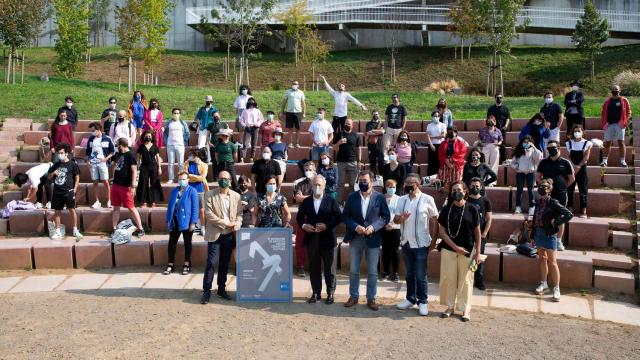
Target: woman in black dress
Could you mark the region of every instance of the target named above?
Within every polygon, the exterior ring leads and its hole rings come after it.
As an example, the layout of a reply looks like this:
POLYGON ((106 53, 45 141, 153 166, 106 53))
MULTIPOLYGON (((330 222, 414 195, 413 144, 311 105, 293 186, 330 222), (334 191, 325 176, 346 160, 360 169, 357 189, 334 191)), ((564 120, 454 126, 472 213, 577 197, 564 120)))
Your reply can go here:
POLYGON ((159 154, 159 150, 155 144, 153 134, 148 130, 143 132, 142 137, 142 142, 137 150, 139 169, 139 179, 136 194, 136 202, 140 204, 144 208, 148 206, 155 207, 157 202, 162 201, 162 191, 160 183, 160 177, 162 173, 161 168, 161 159, 159 154))
MULTIPOLYGON (((396 190, 395 194, 399 196, 404 195, 404 183, 407 176, 407 172, 406 167, 399 163, 397 157, 397 151, 391 147, 387 152, 389 163, 384 165, 382 173, 384 183, 386 184, 387 180, 392 179, 396 181, 396 190)), ((386 194, 386 188, 385 191, 386 194)))

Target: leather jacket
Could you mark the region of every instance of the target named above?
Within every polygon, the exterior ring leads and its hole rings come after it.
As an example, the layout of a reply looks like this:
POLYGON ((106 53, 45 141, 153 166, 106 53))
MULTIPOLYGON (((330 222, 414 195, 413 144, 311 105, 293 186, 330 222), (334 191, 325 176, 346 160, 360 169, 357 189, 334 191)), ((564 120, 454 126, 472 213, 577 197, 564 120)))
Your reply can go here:
POLYGON ((543 228, 546 235, 550 236, 559 232, 559 226, 566 223, 570 221, 573 215, 567 208, 563 206, 555 199, 551 198, 547 199, 547 204, 544 210, 543 219, 544 226, 543 228))

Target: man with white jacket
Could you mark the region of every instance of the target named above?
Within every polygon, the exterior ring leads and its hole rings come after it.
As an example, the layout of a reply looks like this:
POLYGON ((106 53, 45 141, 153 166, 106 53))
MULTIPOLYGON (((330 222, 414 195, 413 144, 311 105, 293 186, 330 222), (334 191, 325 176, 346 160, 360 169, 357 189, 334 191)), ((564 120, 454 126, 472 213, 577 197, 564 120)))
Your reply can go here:
POLYGON ((346 92, 346 87, 344 83, 340 83, 338 87, 338 91, 336 91, 330 86, 325 77, 321 75, 326 89, 333 97, 335 101, 335 109, 334 109, 332 125, 335 133, 341 133, 344 129, 345 122, 348 116, 348 102, 350 101, 366 112, 367 108, 355 98, 350 93, 346 92))

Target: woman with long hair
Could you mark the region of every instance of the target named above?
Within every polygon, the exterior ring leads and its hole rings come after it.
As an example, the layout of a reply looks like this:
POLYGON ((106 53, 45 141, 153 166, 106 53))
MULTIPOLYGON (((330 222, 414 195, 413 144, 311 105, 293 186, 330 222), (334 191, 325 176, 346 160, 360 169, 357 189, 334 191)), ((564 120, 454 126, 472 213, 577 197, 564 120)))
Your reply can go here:
POLYGON ((291 219, 291 215, 288 207, 286 198, 284 196, 277 192, 277 183, 276 176, 270 174, 267 178, 264 184, 266 192, 262 194, 258 194, 258 203, 257 210, 254 214, 254 223, 256 227, 268 228, 275 227, 288 227, 291 219))
POLYGON ((248 99, 252 98, 252 94, 249 86, 242 84, 239 88, 239 94, 236 98, 234 102, 234 107, 236 111, 236 130, 241 132, 242 128, 240 122, 240 118, 242 114, 246 108, 246 106, 248 99))
POLYGON ((519 141, 522 141, 523 138, 528 135, 532 137, 533 141, 533 144, 536 148, 544 153, 545 149, 545 144, 544 140, 549 138, 550 134, 550 124, 547 120, 546 122, 543 113, 537 113, 531 117, 527 124, 524 126, 519 135, 519 141))
MULTIPOLYGON (((128 117, 136 129, 138 138, 142 135, 142 130, 144 123, 144 116, 149 107, 145 97, 142 91, 136 90, 133 95, 129 103, 128 112, 128 117)), ((130 142, 129 145, 131 146, 134 144, 130 142)))
POLYGON ((326 181, 325 190, 325 194, 330 196, 335 199, 337 194, 338 182, 338 170, 336 164, 334 163, 330 154, 326 152, 322 152, 320 156, 320 163, 318 166, 318 174, 323 175, 326 181))
POLYGON ((162 160, 160 156, 158 147, 155 145, 153 135, 151 131, 145 130, 142 135, 142 144, 137 149, 137 153, 139 168, 139 178, 136 193, 136 202, 142 205, 143 209, 148 206, 155 207, 158 202, 162 201, 163 196, 159 178, 162 174, 161 166, 162 160))
POLYGON ((535 183, 535 174, 538 166, 543 157, 543 153, 535 147, 533 138, 529 135, 525 135, 516 147, 514 153, 510 166, 516 170, 516 203, 515 214, 522 214, 522 199, 523 189, 526 182, 528 193, 528 207, 529 215, 533 216, 535 201, 533 191, 535 183))
POLYGON ((465 141, 459 138, 458 137, 458 131, 456 127, 447 128, 446 138, 439 148, 439 156, 440 168, 437 175, 446 190, 450 184, 462 180, 463 170, 467 148, 465 141))
POLYGON ((73 150, 75 147, 75 141, 73 133, 73 128, 72 124, 68 120, 68 113, 63 109, 58 111, 58 113, 53 123, 50 128, 50 146, 51 150, 55 149, 55 146, 60 143, 68 143, 71 147, 71 156, 73 156, 73 150))
POLYGON ((250 163, 254 161, 258 137, 258 133, 260 126, 264 120, 263 115, 259 108, 257 103, 254 98, 249 98, 246 103, 246 107, 240 117, 240 124, 244 130, 243 135, 243 146, 241 162, 246 161, 250 163), (247 152, 249 153, 248 158, 247 157, 247 152))
POLYGON ((165 146, 163 138, 163 114, 160 108, 158 100, 154 98, 150 100, 149 109, 145 111, 143 122, 143 131, 150 131, 154 138, 154 143, 156 147, 161 148, 165 146))
POLYGON ((408 174, 413 172, 413 163, 415 159, 416 154, 413 152, 410 135, 407 131, 403 130, 399 133, 396 143, 395 147, 397 155, 397 159, 400 164, 405 167, 407 175, 408 174))

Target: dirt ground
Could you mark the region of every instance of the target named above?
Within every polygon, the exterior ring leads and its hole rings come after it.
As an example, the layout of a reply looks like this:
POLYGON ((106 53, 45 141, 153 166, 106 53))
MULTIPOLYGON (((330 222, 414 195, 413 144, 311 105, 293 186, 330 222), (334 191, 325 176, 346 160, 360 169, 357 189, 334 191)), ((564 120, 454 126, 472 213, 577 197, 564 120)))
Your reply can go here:
POLYGON ((472 321, 464 324, 459 318, 441 319, 437 316, 443 307, 431 306, 428 318, 418 317, 415 311, 400 311, 388 303, 375 313, 362 304, 353 309, 342 308, 342 298, 334 305, 317 304, 311 305, 298 298, 293 304, 240 304, 215 298, 208 306, 198 304, 200 292, 195 290, 163 290, 130 289, 126 290, 111 290, 15 294, 0 294, 0 358, 12 359, 35 358, 117 358, 213 358, 268 359, 277 358, 316 359, 354 359, 358 358, 393 359, 547 358, 614 359, 638 358, 640 351, 640 328, 611 323, 476 307, 472 313, 472 321))

